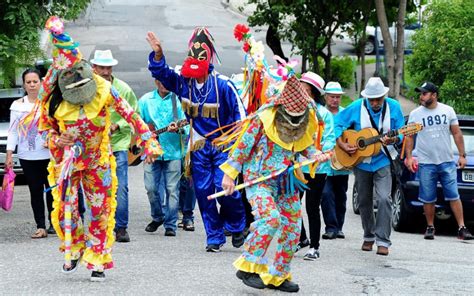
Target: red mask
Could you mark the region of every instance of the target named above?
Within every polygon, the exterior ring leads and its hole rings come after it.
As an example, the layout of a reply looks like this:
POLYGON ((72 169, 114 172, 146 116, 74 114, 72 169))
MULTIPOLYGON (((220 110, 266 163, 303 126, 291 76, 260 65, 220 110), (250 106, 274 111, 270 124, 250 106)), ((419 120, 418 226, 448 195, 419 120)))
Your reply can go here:
POLYGON ((188 56, 185 60, 183 64, 181 69, 181 73, 184 77, 189 78, 198 78, 203 77, 208 73, 209 67, 209 61, 207 60, 200 60, 190 56, 188 56))
POLYGON ((189 78, 199 78, 203 77, 208 73, 210 64, 216 54, 213 42, 213 39, 205 27, 201 27, 195 29, 191 38, 189 42, 189 49, 188 56, 185 60, 183 64, 181 69, 181 73, 184 77, 189 78))

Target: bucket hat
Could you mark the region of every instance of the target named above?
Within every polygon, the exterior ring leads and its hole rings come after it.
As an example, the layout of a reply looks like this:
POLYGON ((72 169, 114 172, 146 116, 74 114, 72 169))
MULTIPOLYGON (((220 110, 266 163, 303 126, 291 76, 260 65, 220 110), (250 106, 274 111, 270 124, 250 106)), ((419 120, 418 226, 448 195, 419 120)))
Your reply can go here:
POLYGON ((361 96, 368 99, 372 99, 379 98, 384 96, 388 93, 389 89, 389 88, 384 86, 383 81, 378 77, 370 77, 365 87, 365 89, 361 92, 361 96))

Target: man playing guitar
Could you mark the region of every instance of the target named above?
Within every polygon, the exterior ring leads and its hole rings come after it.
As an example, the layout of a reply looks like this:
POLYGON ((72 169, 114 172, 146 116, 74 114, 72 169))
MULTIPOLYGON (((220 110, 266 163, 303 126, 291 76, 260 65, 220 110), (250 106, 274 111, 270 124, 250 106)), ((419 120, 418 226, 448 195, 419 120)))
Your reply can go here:
POLYGON ((157 80, 155 81, 157 89, 144 95, 138 102, 140 114, 147 125, 152 126, 151 130, 155 131, 157 134, 161 133, 158 138, 163 148, 164 154, 152 164, 145 164, 144 169, 144 181, 151 208, 152 222, 144 229, 148 232, 155 232, 163 223, 165 228, 165 236, 175 236, 177 227, 179 200, 179 187, 181 175, 181 162, 185 152, 184 145, 188 131, 187 127, 180 129, 179 123, 185 121, 185 116, 180 104, 174 93, 170 92, 157 80), (159 186, 162 177, 164 179, 165 195, 160 194, 159 186), (166 204, 166 210, 163 209, 162 204, 166 204))
MULTIPOLYGON (((400 137, 391 137, 384 136, 380 140, 384 146, 379 153, 365 159, 354 168, 354 174, 357 181, 357 189, 359 196, 359 207, 364 233, 363 251, 372 251, 374 241, 377 245, 377 255, 388 255, 391 243, 390 239, 392 211, 391 196, 392 178, 390 164, 396 153, 391 145, 400 141, 400 137), (378 210, 376 219, 373 210, 373 198, 374 186, 378 205, 378 210)), ((371 127, 375 129, 381 134, 393 129, 398 129, 403 126, 404 120, 400 104, 395 100, 385 97, 389 89, 385 87, 381 79, 377 77, 373 77, 368 80, 365 88, 361 93, 363 99, 356 100, 344 110, 338 113, 335 119, 335 135, 337 139, 337 145, 350 155, 357 153, 358 147, 344 142, 341 137, 342 133, 350 127, 357 131, 371 127)))

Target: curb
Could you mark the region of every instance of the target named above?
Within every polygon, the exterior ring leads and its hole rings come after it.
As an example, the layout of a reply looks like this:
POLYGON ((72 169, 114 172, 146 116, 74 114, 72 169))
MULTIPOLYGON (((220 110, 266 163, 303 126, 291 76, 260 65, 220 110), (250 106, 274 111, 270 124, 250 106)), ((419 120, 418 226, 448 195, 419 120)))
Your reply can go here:
POLYGON ((230 12, 237 16, 246 18, 250 15, 245 14, 238 9, 238 8, 233 5, 231 0, 220 0, 221 4, 224 8, 225 9, 230 12))

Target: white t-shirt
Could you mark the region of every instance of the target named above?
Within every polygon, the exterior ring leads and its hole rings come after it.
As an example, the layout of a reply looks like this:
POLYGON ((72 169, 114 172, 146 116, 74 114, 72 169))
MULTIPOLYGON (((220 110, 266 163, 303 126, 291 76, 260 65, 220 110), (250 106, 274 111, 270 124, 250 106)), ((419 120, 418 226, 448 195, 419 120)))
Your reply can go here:
POLYGON ((437 165, 445 162, 449 162, 454 160, 453 152, 451 146, 451 125, 459 125, 457 117, 453 108, 447 105, 438 102, 436 108, 432 109, 429 109, 421 105, 410 113, 408 123, 412 123, 414 122, 423 124, 423 130, 416 135, 415 153, 417 156, 419 163, 426 164, 435 164, 437 165))
POLYGON ((34 104, 29 102, 29 101, 26 95, 23 99, 20 99, 13 102, 10 108, 11 112, 9 133, 7 140, 7 150, 12 150, 13 152, 18 144, 17 155, 19 159, 32 160, 36 160, 49 159, 50 157, 49 150, 44 147, 44 141, 38 131, 38 123, 40 112, 38 111, 35 117, 36 124, 25 126, 19 126, 21 121, 26 115, 30 113, 34 106, 34 104), (20 128, 25 131, 28 130, 27 132, 20 132, 20 128))

